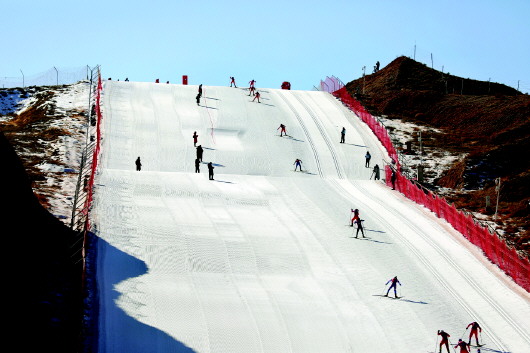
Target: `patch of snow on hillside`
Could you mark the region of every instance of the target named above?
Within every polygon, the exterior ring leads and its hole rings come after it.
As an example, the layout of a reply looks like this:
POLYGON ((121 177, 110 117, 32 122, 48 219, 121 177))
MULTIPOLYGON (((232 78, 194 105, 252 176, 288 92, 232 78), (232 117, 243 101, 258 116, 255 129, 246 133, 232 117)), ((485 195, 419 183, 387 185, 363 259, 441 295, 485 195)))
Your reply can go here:
MULTIPOLYGON (((70 225, 74 197, 78 180, 78 176, 82 155, 87 139, 89 95, 90 83, 86 81, 81 81, 75 84, 62 86, 38 87, 42 90, 53 91, 53 98, 43 104, 52 115, 45 128, 51 128, 63 132, 53 140, 39 139, 38 143, 45 146, 45 153, 37 156, 43 161, 35 166, 41 170, 45 180, 36 182, 36 192, 47 197, 49 212, 62 220, 65 224, 70 225)), ((13 89, 0 96, 0 113, 5 114, 18 114, 30 107, 36 102, 35 96, 36 91, 35 87, 30 87, 25 91, 21 89, 13 89), (24 96, 27 98, 17 99, 24 96)), ((36 156, 35 152, 27 149, 23 149, 18 152, 22 159, 26 156, 36 156)), ((10 121, 11 116, 0 117, 0 121, 10 121)))
MULTIPOLYGON (((456 161, 465 157, 465 153, 456 155, 441 149, 436 149, 422 145, 423 154, 419 153, 419 147, 420 143, 418 137, 420 130, 425 136, 425 133, 432 133, 441 134, 441 131, 431 127, 427 127, 404 121, 397 119, 388 119, 384 116, 378 118, 385 126, 389 132, 393 143, 400 155, 400 161, 406 174, 412 178, 416 179, 418 175, 418 166, 422 165, 424 169, 424 183, 432 184, 444 174, 456 161), (412 142, 412 153, 406 153, 406 148, 407 142, 412 142)), ((443 190, 437 190, 438 193, 443 190)))

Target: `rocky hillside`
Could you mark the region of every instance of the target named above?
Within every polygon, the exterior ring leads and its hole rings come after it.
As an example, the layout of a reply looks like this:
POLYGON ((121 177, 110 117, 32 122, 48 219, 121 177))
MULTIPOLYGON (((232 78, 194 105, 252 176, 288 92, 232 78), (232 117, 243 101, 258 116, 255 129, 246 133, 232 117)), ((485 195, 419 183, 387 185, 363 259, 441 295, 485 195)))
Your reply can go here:
MULTIPOLYGON (((496 223, 502 236, 526 257, 530 252, 530 160, 526 153, 530 148, 530 96, 502 84, 467 79, 438 71, 407 57, 399 57, 377 72, 352 81, 346 84, 347 90, 362 103, 372 115, 415 124, 422 127, 422 147, 441 150, 464 157, 456 161, 436 179, 422 182, 423 186, 436 192, 444 190, 444 196, 460 209, 466 209, 479 217, 496 223), (497 199, 496 180, 500 182, 497 220, 494 216, 497 199)), ((412 132, 409 139, 411 148, 400 147, 401 153, 420 154, 418 136, 412 132)))

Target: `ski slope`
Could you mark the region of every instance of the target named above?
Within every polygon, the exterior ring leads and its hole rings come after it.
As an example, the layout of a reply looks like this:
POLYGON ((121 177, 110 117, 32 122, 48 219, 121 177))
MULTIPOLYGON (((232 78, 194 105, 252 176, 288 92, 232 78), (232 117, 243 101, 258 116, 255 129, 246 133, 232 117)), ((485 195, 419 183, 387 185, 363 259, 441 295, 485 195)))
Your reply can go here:
POLYGON ((99 305, 99 328, 98 347, 100 352, 206 352, 210 353, 289 352, 371 352, 384 353, 437 351, 437 330, 442 329, 449 333, 454 345, 472 321, 478 321, 482 327, 483 352, 530 352, 530 298, 447 223, 384 185, 382 181, 370 180, 372 169, 365 167, 365 151, 372 153, 371 166, 390 160, 368 127, 331 95, 326 92, 261 89, 261 103, 253 102, 246 89, 203 86, 203 98, 199 107, 195 100, 198 86, 106 81, 103 92, 103 139, 92 212, 92 229, 100 239, 97 248, 97 273, 99 305), (355 238, 354 228, 349 226, 351 208, 359 208, 367 238, 355 238), (205 153, 200 173, 194 173, 195 150, 192 135, 196 130, 205 153), (400 300, 383 297, 386 281, 398 275, 400 300), (293 172, 295 158, 301 158, 305 172, 293 172), (207 161, 215 165, 214 181, 208 180, 207 161), (279 124, 285 123, 289 137, 279 137, 279 124), (144 166, 137 173, 134 162, 139 155, 144 166), (347 130, 345 144, 339 143, 342 126, 347 130))

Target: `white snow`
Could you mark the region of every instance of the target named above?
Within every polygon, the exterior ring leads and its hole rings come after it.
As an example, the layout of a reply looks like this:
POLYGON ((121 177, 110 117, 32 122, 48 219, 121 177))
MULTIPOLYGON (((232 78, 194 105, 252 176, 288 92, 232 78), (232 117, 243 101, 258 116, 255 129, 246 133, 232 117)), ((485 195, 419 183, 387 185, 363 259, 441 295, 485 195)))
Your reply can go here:
POLYGON ((99 352, 320 352, 426 352, 435 349, 438 328, 450 332, 452 344, 467 333, 466 326, 475 319, 482 325, 483 352, 530 352, 530 297, 444 221, 384 185, 382 181, 369 180, 372 169, 364 167, 364 155, 368 149, 372 155, 371 166, 390 160, 368 127, 327 92, 262 89, 262 103, 252 102, 245 89, 203 86, 201 106, 195 104, 197 86, 105 81, 103 95, 103 129, 102 150, 91 217, 93 230, 101 240, 98 246, 97 275, 99 294, 99 352), (350 208, 358 208, 365 223, 367 239, 355 239, 350 223, 350 208), (403 286, 397 288, 403 297, 400 301, 382 297, 387 280, 397 275, 403 286), (200 174, 194 173, 195 150, 191 136, 195 130, 205 151, 200 174), (215 181, 208 180, 206 162, 215 164, 215 181), (307 173, 293 172, 295 158, 300 158, 307 173), (284 122, 291 137, 280 137, 277 128, 284 122), (339 144, 341 126, 346 127, 346 144, 339 144), (134 160, 140 155, 143 166, 140 172, 135 171, 134 160))

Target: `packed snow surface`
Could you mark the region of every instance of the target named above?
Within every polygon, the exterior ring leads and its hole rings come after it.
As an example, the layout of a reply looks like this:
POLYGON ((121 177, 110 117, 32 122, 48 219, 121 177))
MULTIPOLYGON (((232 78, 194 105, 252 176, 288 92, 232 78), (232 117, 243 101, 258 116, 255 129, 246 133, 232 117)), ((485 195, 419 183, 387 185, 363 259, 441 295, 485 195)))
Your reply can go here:
POLYGON ((100 239, 97 251, 97 277, 99 289, 99 352, 200 352, 223 353, 276 352, 364 352, 385 353, 438 351, 437 329, 448 331, 452 345, 469 334, 466 325, 477 320, 482 327, 483 352, 530 352, 530 300, 528 296, 447 223, 371 177, 373 165, 383 166, 390 159, 368 127, 327 92, 261 89, 261 103, 253 102, 246 89, 204 86, 199 107, 196 103, 197 86, 130 82, 105 81, 103 93, 103 138, 92 212, 92 229, 100 239), (355 238, 356 227, 350 227, 351 209, 357 207, 364 222, 366 238, 355 238), (194 171, 195 151, 192 136, 195 130, 204 152, 199 174, 194 171), (387 298, 385 282, 397 275, 399 299, 387 298), (214 180, 208 180, 207 162, 214 164, 214 180), (279 137, 279 124, 285 123, 289 137, 279 137), (294 161, 301 158, 303 172, 294 172, 294 161), (346 127, 346 143, 340 144, 341 128, 346 127), (371 152, 370 168, 365 167, 365 152, 371 152), (142 171, 134 170, 137 157, 141 157, 142 171))

